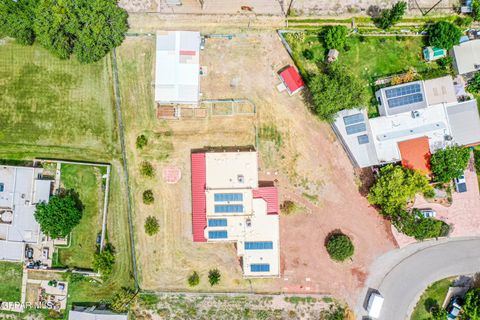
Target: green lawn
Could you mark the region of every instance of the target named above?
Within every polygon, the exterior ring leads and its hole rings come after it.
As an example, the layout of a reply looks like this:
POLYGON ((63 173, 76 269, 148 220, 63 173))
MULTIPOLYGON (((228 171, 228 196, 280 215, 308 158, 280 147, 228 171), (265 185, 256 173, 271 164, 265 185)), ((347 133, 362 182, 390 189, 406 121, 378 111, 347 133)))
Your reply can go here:
POLYGON ((67 248, 59 248, 58 251, 59 264, 71 267, 86 268, 91 268, 93 256, 96 251, 96 238, 98 233, 101 232, 102 214, 104 195, 102 188, 102 176, 100 168, 96 167, 80 165, 62 164, 61 171, 61 183, 65 189, 73 189, 78 192, 84 207, 82 219, 79 225, 74 228, 70 241, 70 246, 67 248))
POLYGON ((0 45, 0 116, 0 157, 4 152, 9 157, 27 154, 40 150, 42 154, 49 155, 52 148, 52 154, 63 154, 61 148, 83 149, 84 158, 90 152, 97 154, 114 152, 115 117, 112 101, 112 90, 110 76, 109 58, 96 63, 87 65, 81 64, 75 60, 59 60, 38 46, 22 46, 10 41, 0 45))
POLYGON ((0 262, 0 301, 13 302, 20 302, 21 298, 22 269, 22 264, 18 263, 6 262, 0 262))
POLYGON ((411 316, 411 320, 427 320, 431 317, 431 313, 426 309, 434 305, 441 307, 443 303, 449 288, 454 278, 448 278, 436 282, 431 285, 423 294, 417 304, 411 316))

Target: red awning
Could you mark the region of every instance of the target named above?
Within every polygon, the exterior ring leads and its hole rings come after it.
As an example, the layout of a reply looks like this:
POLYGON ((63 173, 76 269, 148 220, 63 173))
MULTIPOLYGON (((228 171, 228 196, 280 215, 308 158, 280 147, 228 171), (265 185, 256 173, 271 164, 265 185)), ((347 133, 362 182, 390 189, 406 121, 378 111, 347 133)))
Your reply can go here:
POLYGON ((407 168, 421 171, 424 173, 431 174, 430 163, 431 154, 429 144, 428 137, 422 137, 414 139, 400 142, 398 144, 402 160, 402 165, 407 168))
POLYGON ((292 66, 290 66, 284 70, 280 73, 280 77, 281 77, 285 85, 288 89, 291 94, 295 93, 295 92, 304 87, 304 83, 300 75, 296 69, 292 66))
POLYGON ((204 235, 204 231, 207 225, 206 214, 206 197, 205 193, 206 183, 206 166, 205 153, 195 153, 191 155, 191 165, 192 187, 192 219, 193 241, 196 242, 206 242, 204 235))
POLYGON ((278 214, 279 212, 278 193, 278 189, 275 187, 261 187, 253 190, 253 197, 256 198, 260 198, 264 199, 267 203, 267 214, 278 214))

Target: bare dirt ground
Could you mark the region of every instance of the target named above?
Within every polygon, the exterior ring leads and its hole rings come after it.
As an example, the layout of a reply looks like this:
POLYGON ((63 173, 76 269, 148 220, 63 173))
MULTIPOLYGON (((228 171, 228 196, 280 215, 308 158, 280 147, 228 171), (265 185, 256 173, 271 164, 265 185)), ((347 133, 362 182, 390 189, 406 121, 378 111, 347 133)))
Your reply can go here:
MULTIPOLYGON (((397 1, 389 0, 296 0, 250 0, 234 1, 212 0, 203 0, 203 7, 200 0, 182 0, 182 5, 169 5, 166 0, 120 0, 118 4, 130 12, 152 12, 168 14, 251 14, 284 16, 290 5, 291 1, 293 1, 290 8, 292 16, 348 16, 360 14, 366 15, 373 7, 384 9, 390 6, 397 1)), ((425 12, 438 2, 437 0, 408 0, 409 15, 417 15, 421 14, 421 10, 425 12)), ((436 7, 432 13, 443 14, 452 12, 454 7, 460 4, 457 0, 443 0, 436 7)))
POLYGON ((320 122, 308 111, 299 95, 292 97, 275 89, 279 82, 276 72, 291 61, 274 31, 245 34, 232 40, 209 39, 201 56, 201 64, 209 71, 201 80, 202 98, 248 98, 257 105, 257 117, 214 118, 207 120, 188 120, 163 122, 156 119, 152 95, 154 40, 150 38, 129 38, 118 51, 123 104, 128 134, 129 164, 133 181, 137 251, 143 289, 172 290, 187 290, 186 277, 195 269, 201 274, 201 285, 195 290, 212 290, 206 283, 206 273, 210 267, 219 267, 223 276, 221 285, 213 290, 303 293, 326 293, 353 302, 367 275, 368 266, 374 259, 395 246, 389 226, 360 194, 351 164, 328 124, 320 122), (238 145, 255 143, 255 127, 261 133, 263 128, 269 128, 270 134, 259 134, 261 178, 265 180, 276 180, 282 198, 294 201, 301 210, 294 214, 281 217, 281 252, 283 278, 269 280, 243 280, 233 245, 191 243, 191 221, 189 156, 191 149, 211 145, 238 145), (356 250, 352 260, 342 264, 331 262, 324 247, 325 236, 338 228, 352 238, 356 250), (182 168, 182 179, 177 185, 167 185, 161 181, 161 169, 168 165, 174 165, 182 168), (150 238, 143 232, 143 220, 150 215, 157 217, 160 223, 160 233, 150 238), (143 160, 151 160, 158 174, 153 180, 139 176, 137 168, 143 160), (134 147, 136 136, 144 132, 155 144, 139 151, 134 147), (141 204, 141 193, 148 188, 153 189, 156 197, 154 206, 141 204), (166 159, 159 156, 165 148, 170 150, 166 159))

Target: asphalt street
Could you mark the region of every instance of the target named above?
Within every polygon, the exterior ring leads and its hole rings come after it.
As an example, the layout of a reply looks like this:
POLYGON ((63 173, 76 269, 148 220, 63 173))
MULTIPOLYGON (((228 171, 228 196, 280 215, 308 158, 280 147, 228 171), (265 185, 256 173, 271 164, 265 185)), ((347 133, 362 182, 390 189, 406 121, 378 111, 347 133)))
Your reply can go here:
POLYGON ((464 239, 432 241, 415 244, 405 248, 392 251, 379 258, 375 263, 370 272, 370 276, 360 298, 356 310, 359 319, 364 319, 366 312, 364 308, 367 295, 372 290, 378 290, 385 299, 379 320, 403 320, 408 319, 420 296, 431 283, 444 278, 458 275, 475 273, 480 271, 480 238, 468 238, 464 239))

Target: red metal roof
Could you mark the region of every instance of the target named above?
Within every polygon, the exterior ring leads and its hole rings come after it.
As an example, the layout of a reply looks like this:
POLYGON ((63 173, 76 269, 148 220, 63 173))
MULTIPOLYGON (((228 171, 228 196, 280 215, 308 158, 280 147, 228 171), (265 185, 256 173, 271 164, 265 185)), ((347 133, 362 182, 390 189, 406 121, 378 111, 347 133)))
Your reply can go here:
POLYGON ((275 187, 261 187, 253 190, 253 197, 256 198, 260 198, 264 199, 267 203, 267 214, 278 214, 279 212, 278 193, 278 189, 275 187))
POLYGON ((204 231, 207 225, 206 216, 206 197, 205 193, 206 183, 206 166, 205 153, 193 153, 191 157, 192 192, 192 219, 193 241, 196 242, 206 242, 204 235, 204 231))
POLYGON ((402 164, 404 167, 421 171, 424 173, 431 174, 430 166, 430 162, 431 154, 429 144, 428 137, 421 137, 418 138, 400 142, 398 144, 402 160, 402 164))
POLYGON ((194 56, 196 55, 196 51, 188 50, 180 50, 179 53, 181 55, 185 55, 194 56))
POLYGON ((280 73, 280 76, 291 94, 295 93, 295 92, 304 87, 304 83, 300 75, 296 69, 292 66, 290 66, 284 70, 280 73))

